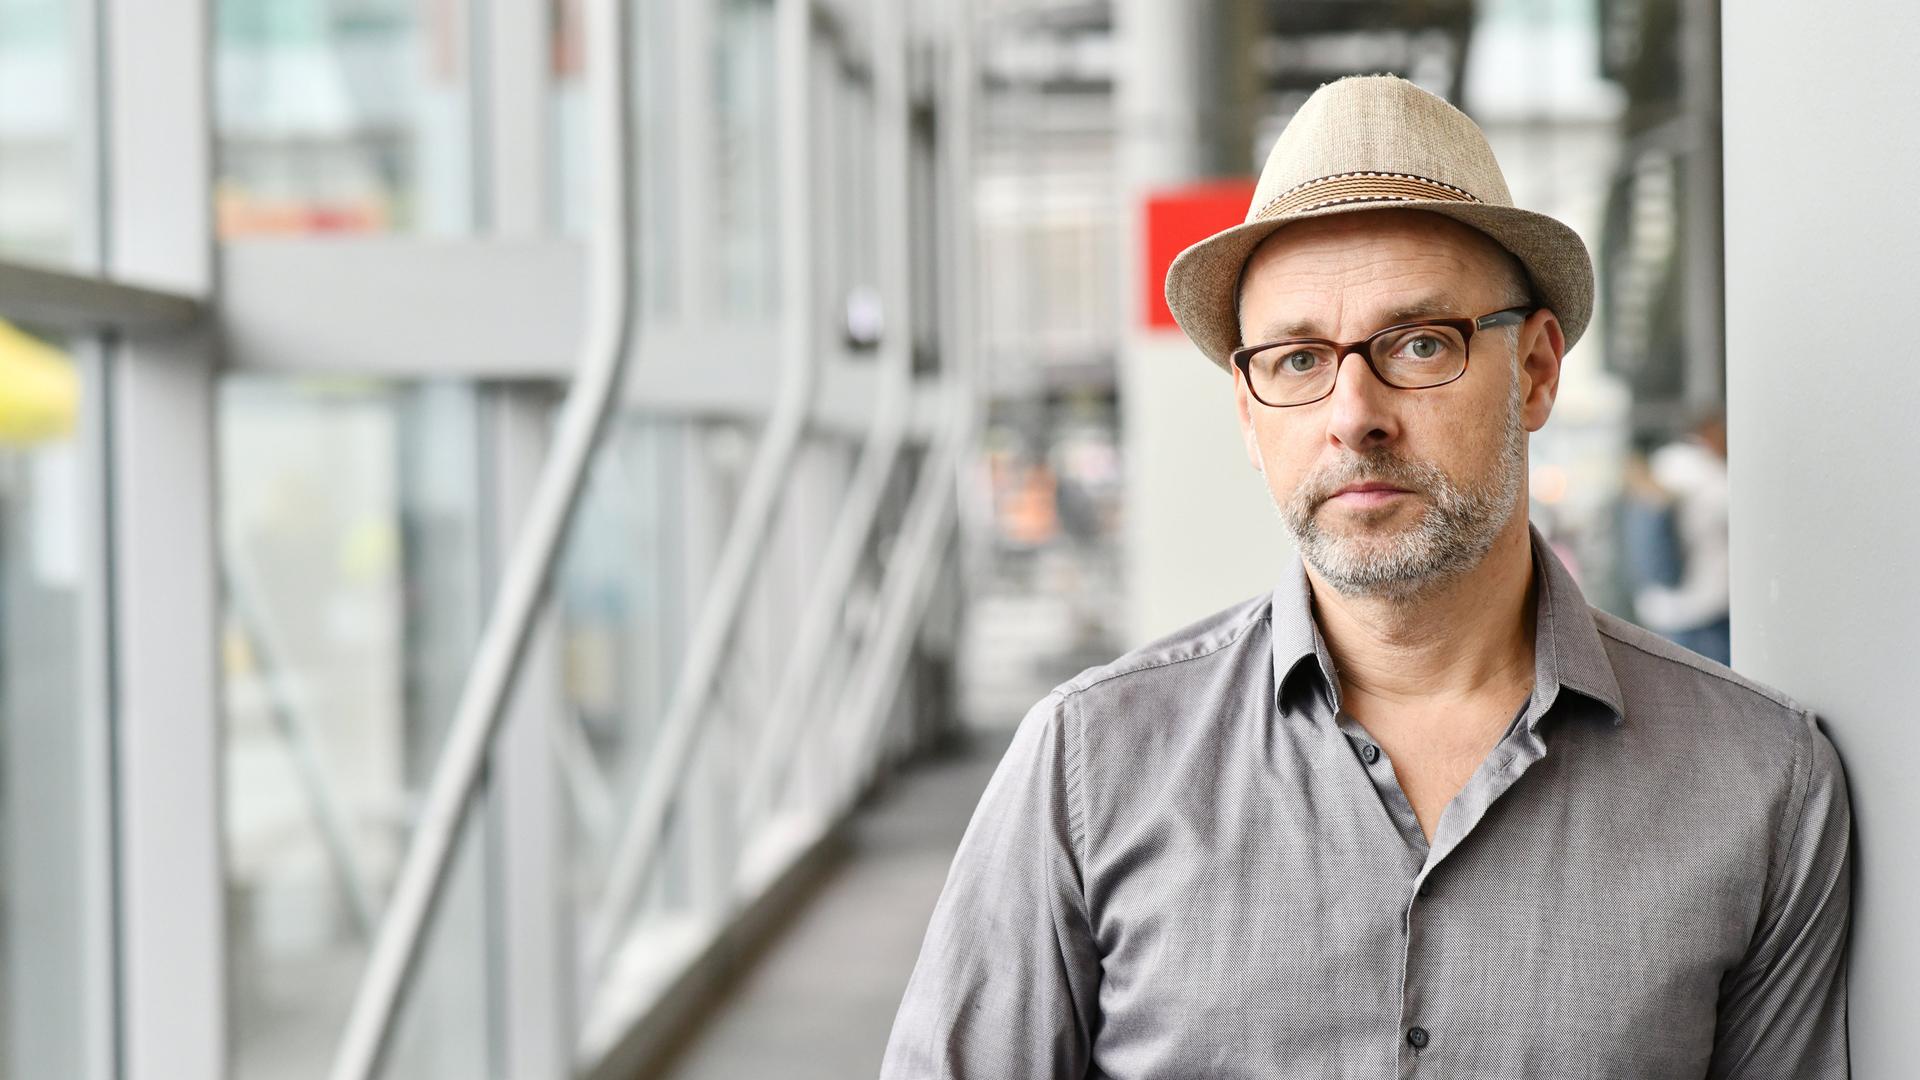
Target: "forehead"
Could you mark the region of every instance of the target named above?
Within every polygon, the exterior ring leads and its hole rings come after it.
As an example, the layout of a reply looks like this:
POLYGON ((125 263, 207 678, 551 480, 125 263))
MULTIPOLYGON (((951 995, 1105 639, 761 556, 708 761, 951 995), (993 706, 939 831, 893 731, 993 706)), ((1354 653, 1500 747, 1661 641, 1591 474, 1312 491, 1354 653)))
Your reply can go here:
POLYGON ((1247 341, 1298 334, 1330 335, 1408 318, 1483 314, 1480 305, 1497 302, 1506 284, 1508 257, 1496 243, 1478 231, 1439 215, 1408 210, 1378 210, 1296 222, 1267 237, 1250 255, 1241 280, 1240 314, 1247 341))

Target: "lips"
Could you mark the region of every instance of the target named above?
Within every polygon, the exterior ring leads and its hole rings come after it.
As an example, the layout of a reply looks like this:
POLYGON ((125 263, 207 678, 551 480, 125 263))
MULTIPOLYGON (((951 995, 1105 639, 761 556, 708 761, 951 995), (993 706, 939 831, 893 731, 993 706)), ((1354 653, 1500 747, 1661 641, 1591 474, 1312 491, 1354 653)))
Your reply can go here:
POLYGON ((1407 493, 1407 489, 1384 483, 1373 482, 1345 486, 1335 492, 1333 497, 1351 494, 1367 494, 1378 493, 1382 494, 1407 493))
POLYGON ((1368 509, 1386 506, 1394 502, 1398 496, 1413 494, 1408 489, 1386 482, 1366 482, 1344 486, 1321 501, 1352 509, 1368 509))

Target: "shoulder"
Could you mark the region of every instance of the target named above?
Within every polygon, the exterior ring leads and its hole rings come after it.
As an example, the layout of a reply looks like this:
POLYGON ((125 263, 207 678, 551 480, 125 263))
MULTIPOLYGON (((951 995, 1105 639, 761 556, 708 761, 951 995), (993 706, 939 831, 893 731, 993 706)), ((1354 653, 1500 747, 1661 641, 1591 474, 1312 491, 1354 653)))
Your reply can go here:
POLYGON ((1688 770, 1699 782, 1723 772, 1725 782, 1746 784, 1790 799, 1809 782, 1811 772, 1838 770, 1832 749, 1811 710, 1781 690, 1747 677, 1611 614, 1592 608, 1593 620, 1613 667, 1624 700, 1627 725, 1640 731, 1642 742, 1664 754, 1685 755, 1688 770))
POLYGON ((1794 715, 1805 712, 1804 707, 1784 692, 1744 676, 1644 628, 1596 608, 1589 608, 1596 629, 1600 634, 1624 690, 1631 690, 1627 681, 1635 676, 1667 686, 1681 686, 1725 700, 1730 705, 1754 713, 1794 715))
POLYGON ((1263 593, 1216 612, 1130 651, 1107 663, 1090 667, 1055 688, 1053 694, 1064 700, 1076 698, 1098 700, 1161 682, 1178 681, 1190 674, 1181 667, 1208 667, 1208 662, 1249 642, 1250 635, 1264 639, 1264 631, 1270 611, 1271 594, 1263 593))
POLYGON ((1252 715, 1265 716, 1272 687, 1272 653, 1269 627, 1270 595, 1262 594, 1217 612, 1100 665, 1090 667, 1054 688, 1035 709, 1044 715, 1033 719, 1057 730, 1063 757, 1095 787, 1111 772, 1118 782, 1129 783, 1144 769, 1179 758, 1218 729, 1252 715))

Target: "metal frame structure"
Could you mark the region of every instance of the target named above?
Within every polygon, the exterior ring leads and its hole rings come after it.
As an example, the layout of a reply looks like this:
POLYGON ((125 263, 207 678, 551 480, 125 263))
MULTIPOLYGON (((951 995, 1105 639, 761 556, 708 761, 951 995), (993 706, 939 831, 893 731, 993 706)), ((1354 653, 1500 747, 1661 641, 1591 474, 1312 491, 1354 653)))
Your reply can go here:
MULTIPOLYGON (((90 880, 99 900, 87 970, 87 1079, 230 1075, 231 1057, 220 649, 224 614, 271 666, 276 625, 234 581, 246 561, 217 542, 217 387, 223 372, 483 381, 482 482, 492 497, 482 539, 491 610, 389 897, 358 868, 325 775, 295 693, 271 700, 350 917, 379 927, 331 1073, 340 1080, 378 1076, 456 858, 483 831, 495 959, 488 994, 503 1030, 480 1033, 500 1074, 541 1080, 597 1069, 582 1018, 607 1015, 638 1031, 663 1001, 577 996, 615 954, 650 940, 633 924, 676 829, 701 843, 694 891, 717 907, 716 941, 756 915, 813 847, 803 840, 748 870, 740 808, 811 768, 810 838, 827 835, 872 765, 925 610, 952 545, 955 485, 978 423, 970 320, 971 16, 954 14, 945 75, 925 105, 940 111, 940 242, 956 269, 941 285, 938 375, 916 375, 909 130, 917 64, 933 58, 911 6, 849 0, 765 0, 774 11, 779 317, 716 325, 719 265, 697 230, 719 211, 707 124, 675 124, 675 176, 686 200, 671 239, 681 302, 659 324, 639 327, 630 4, 588 0, 587 71, 595 199, 585 243, 558 236, 548 16, 539 4, 467 0, 462 22, 483 74, 472 81, 474 238, 215 239, 212 0, 74 0, 82 107, 100 123, 78 152, 91 201, 76 270, 0 262, 0 316, 69 335, 87 389, 80 430, 92 506, 83 659, 92 686, 90 880), (649 762, 629 796, 616 855, 583 953, 563 894, 569 779, 553 735, 563 693, 551 579, 588 472, 607 452, 608 417, 616 410, 759 428, 739 499, 718 509, 727 522, 649 762), (865 355, 825 316, 860 263, 821 245, 853 229, 880 253, 873 272, 888 320, 877 351, 865 355), (819 86, 840 86, 838 128, 876 143, 859 161, 879 198, 857 208, 816 181, 853 146, 814 138, 819 86), (711 743, 723 714, 758 762, 744 788, 711 743), (759 626, 769 610, 796 609, 790 641, 759 626), (823 481, 839 498, 818 508, 795 503, 823 481), (848 474, 796 463, 854 458, 848 474), (557 420, 548 411, 554 386, 570 388, 557 420)), ((674 6, 681 105, 709 115, 721 21, 714 0, 662 0, 674 6)))
MULTIPOLYGON (((783 261, 787 326, 780 390, 698 620, 657 743, 639 788, 639 800, 620 835, 599 910, 588 932, 588 956, 596 963, 609 959, 643 883, 660 830, 679 795, 678 780, 694 750, 704 712, 739 619, 749 582, 805 427, 816 386, 819 357, 813 345, 811 327, 811 231, 808 225, 810 164, 805 96, 788 94, 780 138, 786 168, 783 261)), ((781 0, 778 66, 784 71, 804 70, 812 33, 812 0, 781 0)))
MULTIPOLYGON (((610 879, 588 950, 593 956, 609 952, 660 853, 666 815, 680 795, 680 785, 702 730, 699 720, 725 640, 739 614, 752 546, 757 546, 800 433, 796 429, 776 428, 779 440, 769 437, 755 473, 772 477, 764 488, 750 488, 746 504, 760 513, 744 522, 755 534, 736 531, 728 549, 736 558, 708 601, 727 628, 696 640, 681 692, 663 724, 664 733, 641 789, 651 796, 633 816, 614 857, 610 879), (766 506, 751 500, 764 491, 766 506)), ((790 711, 776 715, 805 718, 812 698, 812 680, 834 635, 834 626, 870 535, 904 438, 910 403, 912 350, 909 333, 886 334, 869 429, 832 534, 826 548, 773 701, 793 703, 790 711)), ((881 219, 902 223, 907 216, 906 106, 904 13, 894 4, 881 4, 873 38, 874 92, 882 117, 875 173, 882 196, 878 209, 881 219)), ((900 326, 911 326, 905 229, 883 246, 884 309, 900 326)), ((811 167, 805 96, 788 100, 786 175, 807 176, 811 167)), ((783 39, 791 63, 804 66, 811 29, 798 23, 810 19, 811 0, 803 0, 782 27, 793 40, 783 39)), ((787 242, 793 286, 807 277, 811 243, 787 242)), ((784 757, 791 740, 762 737, 762 756, 771 748, 784 757)), ((794 352, 811 357, 803 322, 789 333, 802 344, 794 352)), ((809 190, 793 184, 789 197, 804 207, 809 190)), ((760 777, 750 770, 746 790, 753 793, 760 777)), ((794 227, 804 229, 804 214, 794 214, 794 227)), ((802 319, 807 307, 795 305, 802 319)), ((808 291, 797 298, 804 306, 808 291)))
POLYGON ((588 6, 590 128, 594 133, 595 220, 605 225, 591 250, 588 334, 547 461, 535 487, 450 730, 331 1072, 335 1080, 373 1077, 380 1066, 408 980, 418 962, 424 932, 445 883, 460 830, 466 825, 488 754, 526 652, 564 534, 579 501, 589 461, 600 441, 627 362, 632 324, 634 212, 630 141, 632 92, 629 82, 627 5, 620 0, 594 0, 588 6))

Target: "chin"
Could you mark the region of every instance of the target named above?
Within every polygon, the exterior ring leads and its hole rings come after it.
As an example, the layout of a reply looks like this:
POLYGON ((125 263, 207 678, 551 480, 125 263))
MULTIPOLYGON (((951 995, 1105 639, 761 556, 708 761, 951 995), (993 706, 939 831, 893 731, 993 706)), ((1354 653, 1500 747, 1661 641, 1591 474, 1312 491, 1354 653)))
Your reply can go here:
POLYGON ((1409 505, 1413 500, 1402 499, 1384 506, 1368 507, 1332 507, 1324 503, 1315 515, 1328 532, 1346 536, 1363 537, 1389 535, 1403 533, 1417 526, 1425 511, 1410 509, 1409 505))

